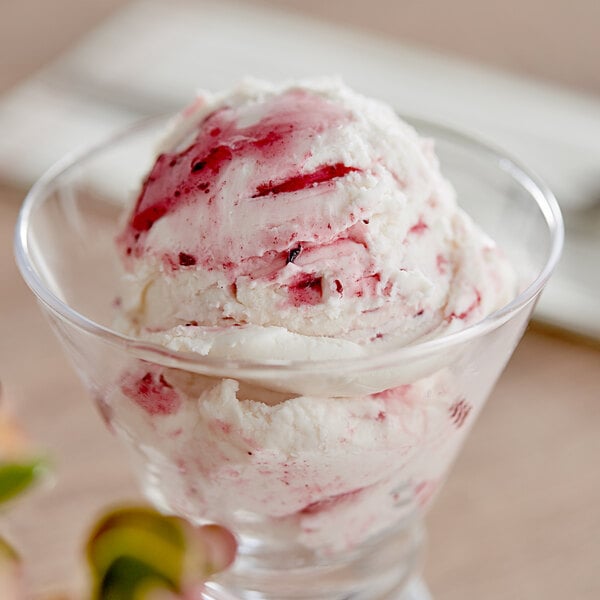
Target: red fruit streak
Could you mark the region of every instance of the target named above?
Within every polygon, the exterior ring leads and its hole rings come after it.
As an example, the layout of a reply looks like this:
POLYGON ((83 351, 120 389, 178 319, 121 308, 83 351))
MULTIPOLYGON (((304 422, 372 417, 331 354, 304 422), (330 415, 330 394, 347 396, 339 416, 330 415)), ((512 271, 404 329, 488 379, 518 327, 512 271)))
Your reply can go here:
POLYGON ((475 289, 476 298, 466 310, 461 313, 457 314, 458 313, 453 312, 449 315, 448 320, 451 320, 455 318, 462 320, 466 319, 470 314, 474 310, 481 304, 481 295, 479 291, 475 289))
POLYGON ((446 274, 447 270, 446 267, 449 263, 448 259, 441 254, 436 255, 436 263, 438 272, 442 275, 446 274))
MULTIPOLYGON (((292 158, 299 145, 303 145, 308 137, 348 121, 349 114, 335 105, 309 93, 291 91, 266 103, 266 116, 258 122, 246 127, 237 127, 238 116, 245 114, 243 107, 238 111, 225 107, 220 108, 205 117, 197 129, 197 134, 191 145, 181 152, 162 154, 158 157, 141 190, 123 239, 126 255, 137 255, 144 235, 161 219, 181 206, 204 201, 207 206, 220 199, 226 173, 231 163, 245 157, 261 165, 257 172, 261 173, 252 183, 247 193, 256 192, 256 197, 301 189, 343 176, 356 169, 341 163, 319 167, 314 173, 296 176, 283 181, 277 179, 277 172, 285 177, 293 163, 292 158)), ((189 109, 196 111, 198 104, 189 109)))
POLYGON ((169 383, 162 374, 156 375, 148 371, 144 376, 139 379, 126 380, 121 388, 124 394, 133 400, 147 412, 152 415, 166 415, 176 412, 181 403, 181 399, 176 391, 169 383))
POLYGON ((276 194, 288 192, 292 192, 308 188, 314 185, 327 182, 344 176, 350 172, 359 171, 357 168, 347 166, 342 163, 337 163, 333 165, 324 165, 311 173, 295 176, 277 184, 271 181, 267 183, 259 185, 256 192, 252 197, 255 198, 262 197, 271 194, 276 194))
POLYGON ((366 488, 357 488, 357 489, 342 493, 319 500, 309 504, 299 511, 299 514, 304 515, 309 515, 316 514, 325 510, 328 510, 335 507, 340 504, 353 499, 361 493, 366 488))
POLYGON ((147 231, 151 228, 153 224, 168 212, 173 202, 169 200, 166 200, 161 203, 158 203, 149 207, 141 212, 137 213, 133 218, 131 224, 132 229, 139 232, 143 231, 147 231))
POLYGON ((312 274, 301 273, 289 287, 288 290, 289 298, 293 306, 298 307, 304 305, 315 305, 321 302, 323 293, 322 288, 322 277, 312 274))
POLYGON ((450 417, 451 419, 457 427, 461 427, 463 425, 471 410, 471 406, 463 399, 459 401, 454 403, 450 408, 450 417))
POLYGON ((420 218, 418 222, 408 230, 409 235, 410 234, 420 234, 422 233, 429 228, 427 224, 420 218))

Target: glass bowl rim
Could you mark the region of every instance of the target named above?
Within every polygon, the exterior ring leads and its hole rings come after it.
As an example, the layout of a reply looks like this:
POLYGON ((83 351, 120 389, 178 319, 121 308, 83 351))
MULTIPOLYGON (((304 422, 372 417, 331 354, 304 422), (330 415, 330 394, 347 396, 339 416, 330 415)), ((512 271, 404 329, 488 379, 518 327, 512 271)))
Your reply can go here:
POLYGON ((27 194, 20 211, 15 229, 14 248, 17 265, 25 281, 39 301, 53 313, 77 328, 122 348, 143 360, 192 371, 235 371, 239 374, 269 371, 330 371, 340 369, 363 369, 384 367, 402 361, 414 360, 484 335, 507 321, 540 293, 553 271, 560 257, 564 238, 563 220, 556 198, 541 178, 506 152, 478 135, 466 132, 444 123, 402 113, 401 117, 415 127, 419 133, 419 127, 435 131, 434 141, 439 137, 475 148, 497 163, 497 167, 507 173, 531 194, 546 221, 551 239, 551 246, 545 264, 533 281, 507 304, 489 314, 481 320, 458 331, 406 345, 389 343, 362 356, 319 360, 268 359, 260 360, 233 359, 172 350, 159 344, 127 336, 100 324, 73 309, 50 290, 34 267, 30 256, 28 238, 29 224, 32 213, 47 197, 46 190, 70 169, 132 135, 167 121, 174 115, 162 115, 147 117, 86 148, 69 153, 51 167, 36 181, 27 194))

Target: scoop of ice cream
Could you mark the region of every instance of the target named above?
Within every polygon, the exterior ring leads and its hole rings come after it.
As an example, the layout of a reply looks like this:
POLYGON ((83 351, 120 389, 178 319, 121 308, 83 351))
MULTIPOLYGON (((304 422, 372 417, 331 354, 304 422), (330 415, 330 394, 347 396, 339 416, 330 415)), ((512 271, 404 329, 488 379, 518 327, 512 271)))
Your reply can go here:
POLYGON ((262 358, 290 358, 305 359, 363 355, 368 342, 390 340, 401 345, 475 322, 506 303, 513 293, 512 271, 493 244, 457 206, 453 190, 441 174, 431 140, 424 140, 388 106, 355 93, 335 79, 279 85, 249 80, 227 93, 202 95, 175 120, 118 239, 127 273, 123 297, 122 329, 176 349, 223 356, 239 355, 239 339, 261 337, 262 358))
POLYGON ((451 332, 475 323, 510 300, 516 289, 514 272, 496 246, 457 205, 453 189, 442 175, 430 140, 423 139, 389 107, 356 94, 335 79, 281 85, 247 81, 228 93, 200 95, 197 101, 177 117, 117 239, 125 273, 118 327, 127 333, 170 348, 220 359, 171 368, 132 358, 103 400, 104 412, 115 430, 134 443, 146 491, 159 506, 195 521, 215 519, 252 538, 253 526, 322 554, 350 549, 403 521, 416 505, 427 506, 445 473, 501 366, 485 377, 464 367, 473 359, 459 346, 407 360, 386 362, 385 350, 451 332), (287 369, 232 369, 222 360, 309 360, 287 369))

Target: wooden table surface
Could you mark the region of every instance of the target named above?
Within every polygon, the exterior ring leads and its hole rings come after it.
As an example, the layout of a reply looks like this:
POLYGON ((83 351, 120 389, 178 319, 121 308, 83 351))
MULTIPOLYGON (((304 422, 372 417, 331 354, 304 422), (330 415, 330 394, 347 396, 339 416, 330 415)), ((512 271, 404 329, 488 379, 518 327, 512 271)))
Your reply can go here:
MULTIPOLYGON (((526 335, 489 400, 428 520, 429 538, 425 574, 436 600, 597 600, 600 596, 600 352, 599 347, 532 329, 526 335)), ((119 445, 102 427, 87 395, 71 369, 31 295, 18 274, 12 258, 12 230, 24 192, 0 187, 0 379, 6 396, 33 439, 52 458, 55 478, 2 516, 1 529, 9 531, 28 563, 28 574, 33 592, 80 588, 85 578, 80 552, 86 529, 100 509, 114 502, 139 499, 119 445)), ((73 0, 25 0, 0 6, 2 41, 4 69, 0 74, 0 89, 26 75, 123 0, 97 0, 89 4, 73 0), (46 26, 47 20, 62 7, 62 32, 46 26), (8 46, 19 46, 25 31, 29 40, 36 39, 17 55, 8 46), (36 21, 28 18, 32 7, 43 13, 36 21)), ((537 49, 539 39, 520 27, 510 54, 499 51, 488 59, 504 66, 519 65, 530 71, 595 92, 600 89, 597 61, 578 59, 592 56, 600 43, 592 18, 579 21, 586 26, 574 30, 578 10, 597 16, 598 2, 583 0, 575 6, 565 0, 557 0, 552 6, 574 7, 566 21, 536 21, 543 31, 565 30, 551 47, 564 49, 557 61, 542 50, 528 53, 526 43, 530 38, 537 49), (520 56, 528 56, 532 63, 523 63, 520 56)), ((420 30, 413 24, 414 40, 434 44, 427 36, 435 35, 439 47, 453 49, 444 36, 449 28, 420 30)), ((466 49, 456 43, 454 49, 477 56, 478 41, 489 55, 488 34, 482 40, 458 35, 466 49)), ((462 0, 446 7, 457 20, 460 11, 471 15, 475 0, 462 0)), ((307 10, 332 18, 334 3, 310 2, 307 10)), ((391 21, 376 16, 381 13, 373 10, 367 26, 389 32, 391 21)), ((414 22, 418 10, 430 11, 432 2, 405 4, 414 22)), ((543 17, 548 4, 538 0, 526 0, 518 5, 545 9, 537 15, 543 17)), ((359 4, 350 1, 349 22, 359 22, 359 4)), ((497 20, 499 31, 508 31, 519 19, 497 20)), ((288 0, 291 7, 300 3, 288 0)))

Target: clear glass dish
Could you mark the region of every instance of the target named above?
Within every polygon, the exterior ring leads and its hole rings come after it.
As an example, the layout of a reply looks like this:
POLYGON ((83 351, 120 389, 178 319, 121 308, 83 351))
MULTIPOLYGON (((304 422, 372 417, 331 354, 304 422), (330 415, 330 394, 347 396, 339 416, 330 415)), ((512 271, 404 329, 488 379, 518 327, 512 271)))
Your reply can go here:
POLYGON ((46 174, 29 192, 18 222, 15 244, 18 265, 111 430, 125 443, 144 493, 158 508, 198 523, 214 521, 230 528, 239 539, 239 556, 232 568, 207 586, 207 595, 259 599, 421 599, 429 597, 419 575, 423 536, 422 518, 442 484, 465 437, 523 333, 537 299, 558 260, 564 235, 557 203, 543 183, 505 154, 464 134, 438 124, 412 119, 420 134, 434 138, 444 174, 455 186, 460 204, 503 249, 518 272, 520 289, 513 301, 480 322, 456 333, 404 347, 389 347, 359 359, 300 362, 285 359, 264 361, 218 359, 174 352, 163 347, 123 336, 112 329, 120 274, 114 239, 124 207, 128 205, 153 161, 156 142, 164 130, 165 118, 148 120, 77 157, 69 157, 46 174), (252 390, 260 398, 282 393, 299 416, 309 402, 329 398, 319 420, 307 421, 302 442, 275 404, 257 412, 234 400, 227 409, 199 395, 230 382, 252 390), (129 389, 140 386, 170 409, 157 416, 133 401, 129 389), (254 427, 278 427, 268 446, 256 447, 251 438, 254 427), (337 423, 348 423, 353 435, 336 437, 322 432, 338 431, 337 423))

